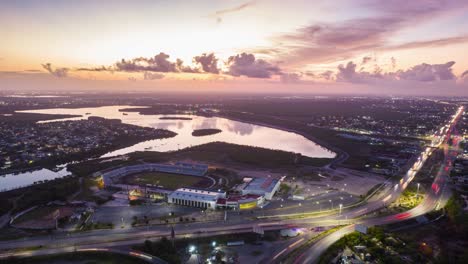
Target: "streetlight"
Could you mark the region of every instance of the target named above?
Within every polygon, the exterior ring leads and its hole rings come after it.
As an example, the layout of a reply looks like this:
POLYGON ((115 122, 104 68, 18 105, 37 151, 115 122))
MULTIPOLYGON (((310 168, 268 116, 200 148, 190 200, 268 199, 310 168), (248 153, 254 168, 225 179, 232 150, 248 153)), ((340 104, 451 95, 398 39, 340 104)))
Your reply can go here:
POLYGON ((216 243, 217 245, 216 241, 213 241, 212 243, 212 247, 216 247, 216 243))
POLYGON ((319 205, 320 205, 320 207, 319 211, 321 212, 321 206, 319 201, 317 201, 316 204, 319 205))
POLYGON ((196 248, 194 245, 190 245, 192 246, 189 246, 189 253, 191 253, 191 254, 195 252, 196 248))
POLYGON ((416 197, 418 197, 419 190, 420 184, 421 183, 417 183, 417 190, 416 197))
POLYGON ((343 205, 341 204, 339 204, 339 209, 340 209, 339 213, 341 216, 341 213, 343 205))
POLYGON ((333 201, 331 200, 328 201, 331 203, 331 208, 333 211, 333 201))

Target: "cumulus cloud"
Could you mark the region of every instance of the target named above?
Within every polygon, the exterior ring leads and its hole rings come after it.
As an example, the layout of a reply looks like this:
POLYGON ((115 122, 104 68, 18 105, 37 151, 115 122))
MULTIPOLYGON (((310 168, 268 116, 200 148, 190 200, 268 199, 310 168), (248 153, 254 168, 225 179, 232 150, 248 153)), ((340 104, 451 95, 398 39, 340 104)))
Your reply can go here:
POLYGON ((401 71, 397 72, 397 76, 402 79, 408 80, 421 81, 425 82, 430 81, 448 80, 452 80, 456 78, 452 70, 452 66, 456 63, 453 61, 442 64, 431 64, 423 63, 415 66, 405 71, 401 71))
POLYGON ((361 65, 365 65, 366 64, 372 60, 372 57, 368 56, 364 56, 366 57, 363 57, 361 64, 361 65))
POLYGON ((296 83, 300 81, 302 76, 302 74, 294 73, 284 73, 280 75, 280 80, 285 83, 296 83))
POLYGON ((67 77, 68 75, 69 69, 67 68, 55 68, 54 70, 51 63, 47 63, 45 64, 41 64, 43 68, 49 72, 51 74, 56 77, 60 78, 67 77))
POLYGON ((92 67, 88 68, 84 67, 77 68, 74 70, 79 71, 87 71, 98 72, 113 71, 115 70, 111 67, 108 67, 102 66, 100 67, 92 67))
POLYGON ((468 76, 468 70, 464 71, 461 75, 461 78, 463 78, 467 76, 468 76))
POLYGON ((235 56, 230 56, 227 63, 228 69, 227 74, 234 76, 244 76, 254 78, 269 78, 273 75, 277 75, 281 73, 280 68, 262 59, 256 59, 253 54, 242 53, 235 56))
POLYGON ((326 80, 333 80, 334 76, 334 75, 333 71, 329 70, 326 71, 319 74, 320 77, 326 80))
POLYGON ((214 54, 215 53, 210 53, 208 54, 204 53, 204 54, 194 57, 194 62, 200 64, 204 72, 216 74, 218 74, 220 71, 217 64, 218 60, 214 54))
POLYGON ((120 71, 131 72, 151 71, 152 72, 176 72, 176 64, 167 60, 170 56, 162 52, 157 55, 153 57, 149 58, 139 57, 140 58, 135 58, 131 60, 127 60, 123 59, 115 64, 115 68, 120 71))
POLYGON ((344 65, 339 65, 336 75, 336 80, 342 82, 361 83, 374 82, 381 79, 396 81, 405 80, 409 81, 428 82, 452 80, 456 80, 456 76, 453 73, 452 66, 456 63, 452 61, 442 64, 431 64, 423 63, 412 67, 407 70, 400 70, 393 72, 388 72, 384 73, 382 69, 376 65, 373 72, 369 72, 362 70, 356 72, 356 64, 351 61, 344 65))
POLYGON ((356 72, 356 67, 357 65, 351 61, 344 65, 340 64, 338 67, 338 72, 336 76, 337 81, 358 82, 362 82, 363 80, 363 76, 361 76, 361 73, 356 72))
POLYGON ((173 72, 196 73, 201 72, 197 69, 189 66, 185 66, 183 61, 181 59, 177 59, 173 62, 169 60, 170 56, 167 54, 162 52, 152 57, 148 58, 142 57, 135 58, 130 60, 123 59, 115 64, 112 68, 117 71, 130 72, 159 72, 166 73, 173 72))
POLYGON ((459 77, 457 81, 459 83, 464 84, 468 84, 468 70, 467 70, 463 72, 459 77))
POLYGON ((396 68, 396 59, 393 57, 391 57, 391 64, 392 70, 395 70, 396 68))
POLYGON ((144 72, 143 77, 144 80, 153 80, 160 79, 164 78, 164 74, 158 73, 144 72))
POLYGON ((139 57, 131 59, 123 59, 109 66, 71 68, 73 69, 63 68, 52 69, 51 63, 43 65, 50 73, 58 77, 65 77, 69 71, 110 72, 142 73, 145 80, 161 79, 165 76, 161 74, 149 74, 152 73, 192 73, 201 74, 206 73, 217 74, 225 74, 235 76, 244 76, 254 78, 269 78, 273 75, 282 75, 281 71, 279 67, 264 60, 255 58, 254 54, 243 53, 232 56, 222 64, 227 68, 227 72, 222 72, 219 64, 219 60, 214 53, 204 53, 198 56, 192 58, 193 65, 185 65, 183 60, 178 58, 174 61, 170 60, 170 56, 163 52, 151 57, 139 57))

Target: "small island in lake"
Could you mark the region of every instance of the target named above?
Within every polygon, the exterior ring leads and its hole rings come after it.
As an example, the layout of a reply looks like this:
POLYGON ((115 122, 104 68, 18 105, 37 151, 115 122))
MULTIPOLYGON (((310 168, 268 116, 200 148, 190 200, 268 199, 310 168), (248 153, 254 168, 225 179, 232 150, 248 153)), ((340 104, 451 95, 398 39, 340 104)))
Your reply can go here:
POLYGON ((216 134, 222 132, 222 130, 218 129, 197 129, 192 132, 192 136, 204 136, 216 134))
POLYGON ((192 118, 186 117, 170 116, 165 116, 163 117, 158 118, 161 120, 192 120, 192 118))

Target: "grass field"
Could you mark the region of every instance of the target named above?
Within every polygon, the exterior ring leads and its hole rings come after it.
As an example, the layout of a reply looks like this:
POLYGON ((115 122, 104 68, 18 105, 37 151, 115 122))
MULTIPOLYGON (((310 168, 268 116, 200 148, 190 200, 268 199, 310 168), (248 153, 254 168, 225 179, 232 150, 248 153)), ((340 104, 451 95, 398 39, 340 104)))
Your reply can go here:
POLYGON ((35 220, 42 219, 51 215, 55 210, 59 208, 58 206, 47 206, 43 207, 40 207, 33 210, 19 217, 15 220, 15 223, 19 223, 29 221, 35 220))
POLYGON ((184 175, 167 173, 161 172, 144 172, 142 173, 134 174, 128 176, 124 179, 126 183, 133 184, 144 185, 149 184, 161 186, 168 189, 175 189, 183 187, 188 187, 196 185, 203 181, 206 181, 206 178, 202 177, 184 175))

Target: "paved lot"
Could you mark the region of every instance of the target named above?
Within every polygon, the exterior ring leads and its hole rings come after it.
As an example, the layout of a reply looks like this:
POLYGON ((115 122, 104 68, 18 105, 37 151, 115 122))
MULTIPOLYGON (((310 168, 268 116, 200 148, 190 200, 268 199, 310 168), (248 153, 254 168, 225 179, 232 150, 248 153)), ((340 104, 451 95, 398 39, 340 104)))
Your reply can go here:
POLYGON ((164 204, 164 205, 133 206, 122 206, 102 207, 98 208, 92 216, 90 220, 95 222, 112 223, 117 227, 124 223, 125 227, 129 227, 133 221, 133 217, 136 216, 139 218, 146 216, 151 219, 152 218, 157 218, 165 216, 168 216, 170 212, 174 212, 176 216, 177 215, 181 215, 190 214, 194 212, 197 212, 201 209, 187 207, 173 206, 164 204))

